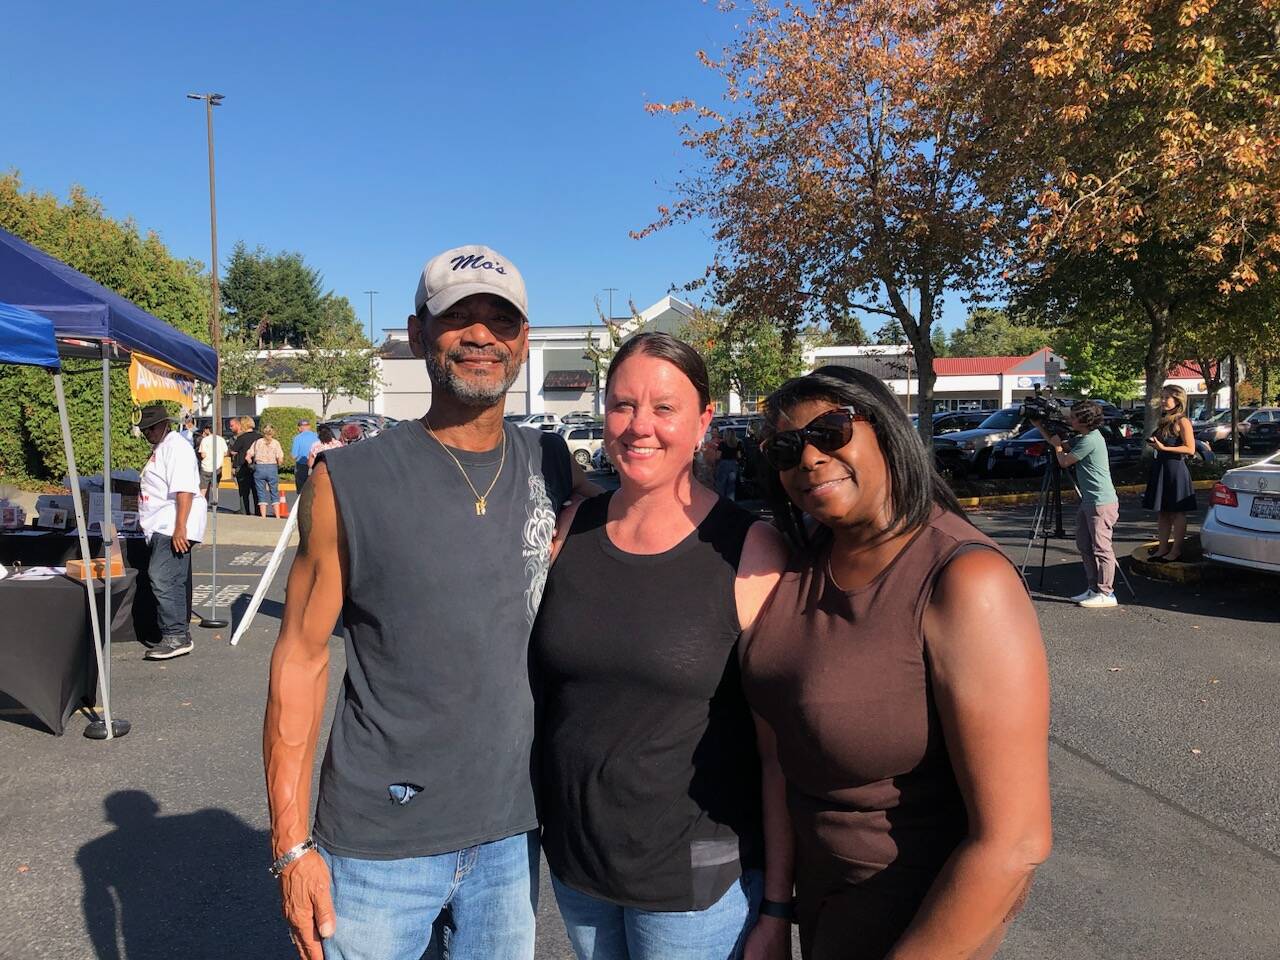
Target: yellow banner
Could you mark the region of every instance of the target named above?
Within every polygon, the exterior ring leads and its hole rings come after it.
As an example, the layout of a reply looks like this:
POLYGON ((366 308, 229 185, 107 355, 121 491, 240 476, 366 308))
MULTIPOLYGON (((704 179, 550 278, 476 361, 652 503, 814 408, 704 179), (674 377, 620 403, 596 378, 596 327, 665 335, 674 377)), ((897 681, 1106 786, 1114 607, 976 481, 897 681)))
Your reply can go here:
POLYGON ((130 391, 135 404, 141 405, 148 402, 169 401, 180 403, 187 411, 195 405, 195 382, 193 377, 153 358, 134 353, 131 359, 129 375, 130 391))

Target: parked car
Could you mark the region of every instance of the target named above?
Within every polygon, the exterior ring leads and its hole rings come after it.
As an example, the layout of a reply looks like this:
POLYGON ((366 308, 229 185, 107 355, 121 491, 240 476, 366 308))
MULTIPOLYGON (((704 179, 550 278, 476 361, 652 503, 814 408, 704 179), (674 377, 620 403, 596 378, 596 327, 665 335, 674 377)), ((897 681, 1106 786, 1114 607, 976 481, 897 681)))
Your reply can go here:
POLYGON ((610 460, 602 443, 601 445, 592 455, 592 468, 599 471, 610 473, 616 472, 616 469, 610 460))
POLYGON ((1209 510, 1201 529, 1200 539, 1204 556, 1211 561, 1280 574, 1280 465, 1278 452, 1257 463, 1228 471, 1212 490, 1209 510))
POLYGON ((974 473, 985 475, 989 467, 992 448, 996 442, 1015 436, 1023 423, 1018 405, 989 413, 978 427, 934 438, 934 452, 939 469, 959 475, 974 473))
MULTIPOLYGON (((1041 476, 1047 468, 1052 451, 1039 428, 1033 427, 1016 437, 999 441, 993 446, 989 474, 995 477, 1041 476)), ((1144 442, 1139 436, 1125 436, 1114 420, 1099 427, 1106 445, 1109 464, 1114 468, 1117 464, 1132 463, 1140 460, 1143 454, 1144 442)))
MULTIPOLYGON (((933 436, 950 434, 977 428, 990 415, 990 411, 944 411, 933 414, 933 436)), ((913 416, 913 424, 917 418, 913 416)))
POLYGON ((603 426, 589 422, 584 423, 564 423, 555 431, 566 440, 572 458, 585 470, 592 468, 592 457, 596 450, 602 447, 603 439, 603 426))
POLYGON ((401 422, 395 418, 379 414, 367 413, 350 413, 338 416, 317 425, 317 430, 322 426, 327 426, 332 430, 335 437, 341 436, 343 427, 349 424, 354 424, 360 429, 361 439, 369 439, 401 422))
POLYGON ((1258 449, 1267 450, 1280 446, 1280 407, 1256 408, 1244 419, 1250 428, 1241 436, 1241 444, 1245 449, 1254 450, 1258 449))
POLYGON ((554 431, 560 424, 560 420, 555 414, 545 413, 526 415, 516 422, 518 427, 548 431, 554 431))
MULTIPOLYGON (((1224 410, 1198 425, 1193 422, 1193 433, 1196 441, 1206 442, 1212 449, 1222 452, 1230 448, 1231 440, 1231 410, 1224 410)), ((1242 445, 1246 443, 1245 438, 1250 428, 1248 421, 1243 419, 1237 422, 1237 429, 1242 445)))
POLYGON ((590 424, 596 422, 597 418, 594 414, 588 411, 573 411, 560 418, 561 424, 590 424))

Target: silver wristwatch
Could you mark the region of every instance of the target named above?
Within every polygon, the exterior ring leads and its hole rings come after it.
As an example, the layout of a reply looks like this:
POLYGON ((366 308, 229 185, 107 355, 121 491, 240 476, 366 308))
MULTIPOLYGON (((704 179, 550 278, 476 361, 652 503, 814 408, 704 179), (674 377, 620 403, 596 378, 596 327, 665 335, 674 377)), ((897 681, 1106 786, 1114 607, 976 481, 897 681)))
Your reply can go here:
POLYGON ((269 870, 273 877, 280 877, 285 867, 317 847, 313 838, 309 837, 307 839, 289 849, 270 865, 269 870))

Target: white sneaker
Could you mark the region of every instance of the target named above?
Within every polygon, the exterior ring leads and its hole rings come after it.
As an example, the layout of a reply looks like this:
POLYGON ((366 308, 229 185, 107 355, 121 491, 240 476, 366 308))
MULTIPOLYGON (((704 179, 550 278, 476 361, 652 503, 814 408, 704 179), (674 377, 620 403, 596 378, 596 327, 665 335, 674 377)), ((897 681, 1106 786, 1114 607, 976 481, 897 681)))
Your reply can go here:
POLYGON ((1090 596, 1077 602, 1079 606, 1087 608, 1101 608, 1114 607, 1118 606, 1118 602, 1114 594, 1095 593, 1090 596))
POLYGON ((1091 589, 1087 589, 1087 590, 1070 598, 1071 602, 1079 603, 1095 595, 1095 592, 1091 589))

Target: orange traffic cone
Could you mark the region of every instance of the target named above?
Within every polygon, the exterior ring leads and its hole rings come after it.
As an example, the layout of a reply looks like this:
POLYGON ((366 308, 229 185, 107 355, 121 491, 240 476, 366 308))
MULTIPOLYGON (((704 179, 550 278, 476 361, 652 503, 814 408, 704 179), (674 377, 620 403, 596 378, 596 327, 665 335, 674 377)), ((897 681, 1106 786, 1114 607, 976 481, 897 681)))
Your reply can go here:
POLYGON ((275 516, 278 518, 287 518, 289 514, 289 507, 284 493, 280 491, 278 503, 275 506, 275 516))

